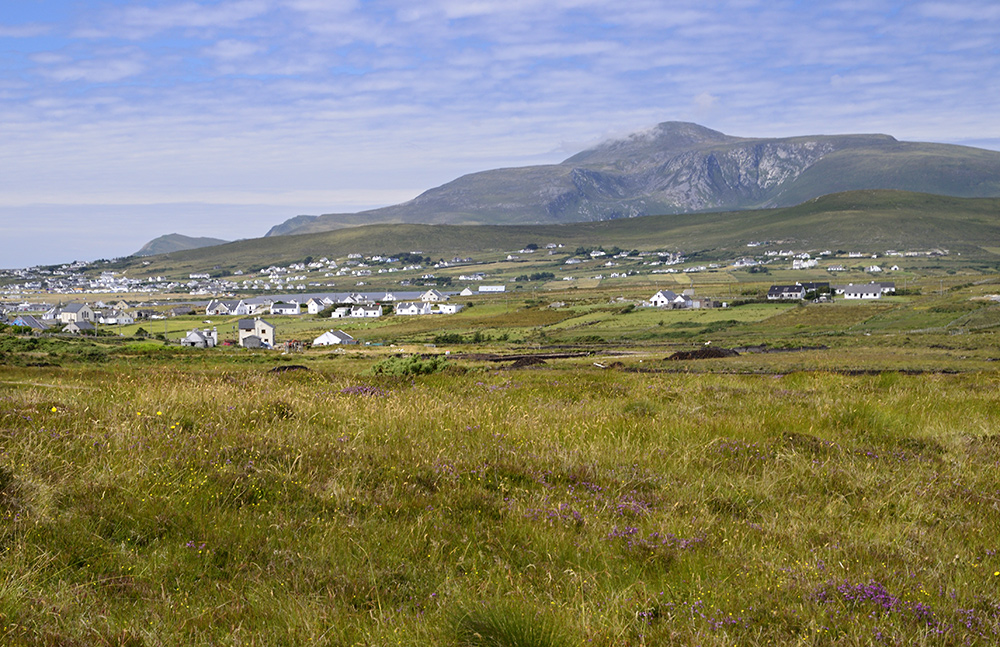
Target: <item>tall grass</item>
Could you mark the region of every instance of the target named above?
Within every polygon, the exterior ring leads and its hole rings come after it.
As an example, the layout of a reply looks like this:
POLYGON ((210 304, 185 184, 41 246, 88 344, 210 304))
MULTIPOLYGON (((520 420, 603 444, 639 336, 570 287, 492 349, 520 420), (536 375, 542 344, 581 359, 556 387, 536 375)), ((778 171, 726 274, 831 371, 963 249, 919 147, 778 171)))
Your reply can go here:
POLYGON ((949 644, 994 645, 1000 634, 1000 557, 997 553, 1000 395, 998 374, 937 375, 797 373, 782 375, 640 374, 581 367, 504 371, 476 368, 415 376, 374 375, 348 357, 313 363, 315 370, 277 373, 235 362, 205 366, 164 361, 111 361, 96 368, 0 368, 0 643, 15 645, 356 645, 949 644))

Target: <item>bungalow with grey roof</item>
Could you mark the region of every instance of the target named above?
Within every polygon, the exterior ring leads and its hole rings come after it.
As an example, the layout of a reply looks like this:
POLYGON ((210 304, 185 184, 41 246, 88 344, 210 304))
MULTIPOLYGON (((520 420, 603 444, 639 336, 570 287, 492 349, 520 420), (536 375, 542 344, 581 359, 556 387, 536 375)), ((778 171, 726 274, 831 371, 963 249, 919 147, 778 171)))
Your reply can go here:
POLYGON ((882 295, 881 287, 875 283, 858 285, 850 284, 844 289, 843 293, 844 299, 879 299, 882 295))
POLYGON ((806 289, 801 285, 774 285, 770 287, 767 296, 767 300, 800 300, 805 298, 806 289))
POLYGON ((687 299, 670 290, 660 290, 649 299, 650 306, 664 308, 678 308, 683 307, 687 299))
POLYGON ((96 330, 94 324, 88 321, 71 321, 63 328, 62 332, 71 334, 92 333, 96 330))
POLYGON ((297 302, 292 301, 288 303, 280 302, 271 303, 270 314, 275 315, 300 315, 300 308, 297 302))
POLYGON ((189 332, 184 338, 180 340, 181 345, 184 346, 199 348, 210 348, 215 347, 218 343, 217 331, 214 327, 212 330, 201 330, 195 329, 189 332))
POLYGON ((408 316, 432 314, 430 303, 415 302, 398 302, 395 307, 395 315, 408 316))
POLYGON ((347 344, 353 344, 358 343, 348 334, 341 330, 335 331, 331 330, 322 334, 313 341, 313 346, 321 346, 347 344))

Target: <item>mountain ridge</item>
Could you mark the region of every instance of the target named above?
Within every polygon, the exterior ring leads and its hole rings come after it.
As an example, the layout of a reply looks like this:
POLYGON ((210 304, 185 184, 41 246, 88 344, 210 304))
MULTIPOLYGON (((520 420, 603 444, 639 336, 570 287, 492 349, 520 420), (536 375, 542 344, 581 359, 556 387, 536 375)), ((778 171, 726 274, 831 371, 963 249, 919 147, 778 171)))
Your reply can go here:
POLYGON ((665 122, 622 138, 606 141, 574 155, 557 164, 487 170, 466 175, 426 191, 408 202, 358 213, 295 217, 273 227, 266 236, 310 233, 375 223, 470 224, 550 224, 607 220, 648 215, 743 210, 791 206, 819 196, 851 190, 880 189, 914 191, 959 197, 1000 197, 1000 152, 946 144, 903 142, 884 134, 815 135, 780 138, 735 137, 688 122, 665 122))

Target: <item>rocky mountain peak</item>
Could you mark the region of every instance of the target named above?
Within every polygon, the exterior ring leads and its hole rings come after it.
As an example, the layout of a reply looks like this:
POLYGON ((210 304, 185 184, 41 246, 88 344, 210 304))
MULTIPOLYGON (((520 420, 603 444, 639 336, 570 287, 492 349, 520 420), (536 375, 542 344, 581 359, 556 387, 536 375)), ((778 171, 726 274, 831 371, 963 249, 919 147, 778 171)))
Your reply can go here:
POLYGON ((740 138, 728 136, 722 133, 693 123, 672 121, 660 123, 650 128, 632 133, 623 138, 608 140, 568 158, 562 164, 579 165, 588 165, 615 164, 642 159, 663 158, 708 145, 738 142, 740 138))

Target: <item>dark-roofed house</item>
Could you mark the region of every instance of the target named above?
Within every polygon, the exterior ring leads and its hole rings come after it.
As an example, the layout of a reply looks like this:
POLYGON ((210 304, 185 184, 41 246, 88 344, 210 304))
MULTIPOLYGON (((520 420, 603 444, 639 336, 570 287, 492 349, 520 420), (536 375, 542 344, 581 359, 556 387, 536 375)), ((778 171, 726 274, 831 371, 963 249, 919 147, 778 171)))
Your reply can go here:
POLYGON ((774 285, 770 287, 767 296, 767 300, 799 300, 804 299, 806 291, 802 285, 774 285))
POLYGON ((847 298, 880 298, 881 295, 893 293, 896 291, 894 282, 872 282, 865 284, 858 284, 836 285, 832 286, 834 293, 843 295, 847 298), (880 296, 872 296, 877 293, 880 296))
POLYGON ((802 286, 806 292, 828 293, 830 292, 830 282, 802 282, 797 284, 802 286))
POLYGON ((858 285, 850 284, 844 289, 843 295, 845 299, 879 299, 882 295, 881 286, 876 283, 858 285))
POLYGON ((240 346, 249 348, 254 347, 261 347, 271 348, 274 346, 275 332, 275 326, 261 319, 240 319, 238 323, 239 342, 240 346), (250 337, 257 337, 256 341, 249 340, 250 337), (248 345, 256 343, 256 346, 248 345))
POLYGON ((64 327, 62 333, 79 334, 84 332, 91 333, 95 332, 96 329, 94 325, 88 321, 71 321, 64 327))
POLYGON ((70 303, 63 307, 58 313, 57 318, 61 323, 82 322, 91 322, 95 320, 94 312, 87 304, 79 303, 70 303))
POLYGON ((10 321, 10 325, 17 326, 24 326, 29 327, 34 331, 43 331, 48 329, 49 325, 32 315, 28 314, 19 314, 10 321))

